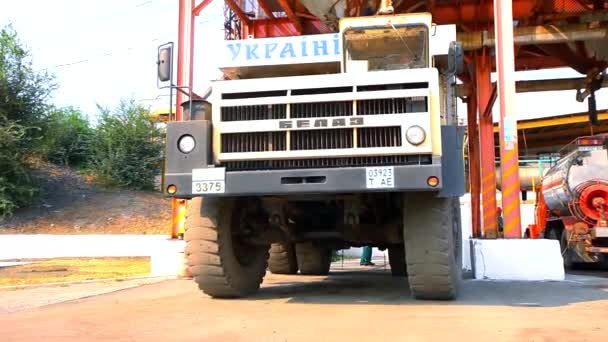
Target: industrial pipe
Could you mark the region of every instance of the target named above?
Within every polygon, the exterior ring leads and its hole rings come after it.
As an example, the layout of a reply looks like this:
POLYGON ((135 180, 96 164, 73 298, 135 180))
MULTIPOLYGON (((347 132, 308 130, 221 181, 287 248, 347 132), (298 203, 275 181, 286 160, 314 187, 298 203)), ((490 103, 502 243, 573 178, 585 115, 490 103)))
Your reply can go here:
MULTIPOLYGON (((575 41, 600 40, 608 38, 608 27, 604 26, 595 27, 591 27, 587 24, 574 24, 565 26, 545 25, 514 28, 514 44, 522 46, 527 45, 548 44, 565 43, 575 41)), ((495 43, 495 35, 493 31, 485 31, 465 32, 461 32, 457 33, 457 40, 461 42, 465 51, 477 50, 483 47, 494 47, 495 43)))
MULTIPOLYGON (((547 164, 543 164, 542 166, 534 165, 523 165, 519 167, 520 187, 520 191, 533 191, 535 187, 539 185, 543 177, 551 167, 547 164)), ((497 189, 501 190, 501 168, 497 164, 496 169, 496 183, 497 189)))
MULTIPOLYGON (((516 81, 516 92, 519 93, 531 92, 550 91, 577 90, 584 86, 585 78, 568 78, 558 79, 534 80, 516 81)), ((468 95, 468 84, 457 85, 456 93, 458 97, 464 97, 468 95)), ((601 87, 608 87, 608 78, 601 83, 601 87)))

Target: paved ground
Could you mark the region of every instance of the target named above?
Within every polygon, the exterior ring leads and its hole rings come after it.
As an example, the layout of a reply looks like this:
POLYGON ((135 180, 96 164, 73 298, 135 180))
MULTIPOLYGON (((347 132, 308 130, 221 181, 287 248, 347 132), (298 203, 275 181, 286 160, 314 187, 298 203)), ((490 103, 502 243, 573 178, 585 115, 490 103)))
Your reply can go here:
POLYGON ((30 285, 10 287, 0 287, 0 322, 2 322, 2 314, 17 312, 63 302, 85 298, 155 283, 164 281, 169 278, 163 277, 155 277, 153 278, 146 278, 119 280, 106 280, 83 282, 77 282, 69 284, 35 285, 30 285))
MULTIPOLYGON (((231 300, 214 300, 200 293, 190 280, 172 280, 32 309, 17 308, 18 312, 0 315, 0 341, 275 341, 380 341, 441 341, 445 340, 504 341, 605 341, 608 334, 608 274, 600 274, 594 278, 584 275, 568 275, 568 281, 543 283, 468 281, 464 283, 461 298, 455 302, 420 302, 409 298, 405 280, 392 278, 382 266, 364 270, 347 262, 345 269, 335 264, 330 277, 277 276, 268 274, 261 293, 249 299, 231 300)), ((13 294, 20 291, 22 298, 58 295, 39 288, 26 290, 12 290, 13 294)), ((0 303, 5 303, 8 297, 6 290, 0 290, 0 303)), ((64 291, 72 292, 70 286, 64 291)))

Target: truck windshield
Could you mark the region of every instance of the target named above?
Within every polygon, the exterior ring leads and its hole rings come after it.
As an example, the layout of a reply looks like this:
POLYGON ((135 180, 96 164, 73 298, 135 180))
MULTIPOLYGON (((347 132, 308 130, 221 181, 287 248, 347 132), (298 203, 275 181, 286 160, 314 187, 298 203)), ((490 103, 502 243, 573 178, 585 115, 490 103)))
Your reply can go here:
POLYGON ((393 26, 378 28, 355 28, 345 31, 344 36, 344 45, 346 52, 346 57, 347 61, 367 61, 367 71, 424 68, 428 67, 428 28, 424 25, 409 25, 407 26, 393 26))

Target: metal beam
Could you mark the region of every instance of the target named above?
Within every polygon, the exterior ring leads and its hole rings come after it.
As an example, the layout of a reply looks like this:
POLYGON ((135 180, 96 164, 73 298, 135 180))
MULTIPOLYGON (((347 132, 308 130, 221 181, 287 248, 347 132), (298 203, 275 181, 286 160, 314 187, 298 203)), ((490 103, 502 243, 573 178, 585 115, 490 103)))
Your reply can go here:
POLYGON ((275 17, 272 10, 266 1, 267 0, 258 0, 258 3, 259 5, 263 10, 267 17, 271 19, 275 19, 275 17))
POLYGON ((203 0, 201 3, 194 8, 193 12, 192 12, 194 16, 198 16, 201 12, 203 10, 214 0, 203 0))
POLYGON ((565 42, 561 44, 553 44, 540 46, 539 48, 546 52, 546 53, 555 57, 570 65, 573 69, 582 74, 587 74, 591 70, 597 67, 601 68, 605 68, 606 64, 605 62, 585 58, 581 56, 572 50, 565 42))
MULTIPOLYGON (((469 2, 461 1, 454 3, 449 2, 437 3, 437 1, 429 1, 430 7, 430 11, 433 17, 433 22, 439 24, 468 23, 491 22, 493 19, 493 3, 490 1, 486 2, 472 1, 469 2)), ((536 6, 536 0, 513 0, 515 11, 515 17, 520 19, 529 18, 536 6)))
MULTIPOLYGON (((492 114, 487 116, 479 115, 479 122, 480 153, 481 169, 482 220, 483 232, 483 236, 487 238, 494 238, 498 237, 496 210, 496 189, 494 136, 493 129, 492 114)), ((474 76, 476 84, 477 103, 479 107, 478 110, 480 114, 484 112, 486 107, 490 100, 492 91, 491 74, 491 61, 488 49, 485 48, 480 51, 476 52, 474 58, 475 71, 474 76)), ((489 109, 491 114, 491 106, 489 109)))
MULTIPOLYGON (((584 123, 589 121, 588 113, 577 113, 579 114, 564 115, 556 117, 549 117, 545 118, 535 119, 526 120, 518 122, 518 130, 533 129, 538 128, 551 127, 565 125, 570 125, 580 123, 584 123)), ((608 111, 602 111, 598 113, 598 120, 601 121, 608 120, 608 111)), ((494 127, 494 132, 498 133, 499 129, 497 123, 494 127)))
MULTIPOLYGON (((518 28, 514 29, 514 44, 519 46, 530 45, 548 44, 565 43, 575 41, 600 40, 608 38, 608 27, 604 25, 597 27, 586 24, 574 24, 561 26, 551 25, 531 26, 518 28)), ((475 32, 459 32, 456 39, 463 44, 464 50, 475 50, 484 47, 494 47, 496 43, 495 34, 491 31, 484 30, 475 32)))
POLYGON ((467 99, 467 108, 468 130, 467 134, 468 144, 468 168, 471 200, 472 233, 474 238, 479 238, 482 236, 481 231, 481 214, 480 210, 481 180, 479 148, 480 150, 479 133, 477 123, 477 99, 475 95, 475 87, 471 85, 467 99))
POLYGON ((299 34, 303 33, 302 32, 302 26, 299 18, 296 14, 288 0, 277 0, 278 3, 285 12, 285 13, 289 19, 293 24, 299 34))
MULTIPOLYGON (((575 90, 580 88, 584 84, 585 78, 566 78, 558 79, 536 80, 516 81, 516 92, 519 93, 533 92, 554 91, 575 90)), ((468 84, 461 84, 457 86, 456 93, 458 97, 463 97, 468 95, 468 84)), ((608 87, 608 79, 605 79, 601 86, 604 87, 608 87)))
POLYGON ((233 1, 235 0, 224 0, 226 5, 234 12, 244 25, 248 25, 249 23, 249 18, 236 2, 233 1))
POLYGON ((527 133, 526 138, 528 145, 533 145, 535 141, 551 140, 555 140, 556 136, 565 137, 571 137, 570 140, 573 140, 574 138, 579 136, 590 135, 600 132, 604 132, 608 131, 608 124, 604 123, 604 124, 596 126, 592 126, 590 125, 582 127, 573 128, 569 128, 560 132, 556 128, 545 132, 533 133, 527 133))

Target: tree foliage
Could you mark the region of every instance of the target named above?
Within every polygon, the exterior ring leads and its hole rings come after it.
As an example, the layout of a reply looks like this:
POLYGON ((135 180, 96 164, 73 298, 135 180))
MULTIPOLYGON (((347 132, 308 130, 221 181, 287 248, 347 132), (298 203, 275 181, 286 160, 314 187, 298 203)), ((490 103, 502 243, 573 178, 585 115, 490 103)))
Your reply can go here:
POLYGON ((34 140, 42 136, 41 126, 46 120, 47 99, 54 86, 52 77, 44 73, 38 73, 33 70, 28 50, 20 43, 14 30, 9 26, 0 30, 0 218, 11 214, 13 210, 30 202, 36 192, 36 188, 28 173, 26 158, 36 147, 34 140))
POLYGON ((27 129, 16 123, 0 118, 0 218, 10 215, 16 208, 28 204, 37 192, 37 189, 29 175, 24 158, 26 154, 24 141, 27 140, 27 129))
POLYGON ((40 144, 40 150, 43 156, 48 160, 56 164, 80 167, 86 166, 91 157, 91 150, 90 146, 94 132, 85 116, 78 109, 71 107, 63 108, 52 108, 49 112, 43 139, 40 144))
MULTIPOLYGON (((51 76, 44 72, 35 72, 32 68, 32 64, 29 52, 20 42, 15 31, 9 26, 0 30, 0 116, 10 121, 19 123, 29 127, 36 127, 45 121, 48 107, 47 101, 55 85, 51 76)), ((40 136, 40 130, 28 130, 25 135, 40 136)))
POLYGON ((154 178, 160 169, 162 158, 162 150, 163 146, 160 131, 149 119, 149 112, 143 106, 136 104, 134 100, 126 101, 122 100, 116 109, 112 111, 101 108, 101 117, 95 133, 93 145, 93 166, 98 175, 107 182, 123 187, 135 189, 153 189, 154 178))

